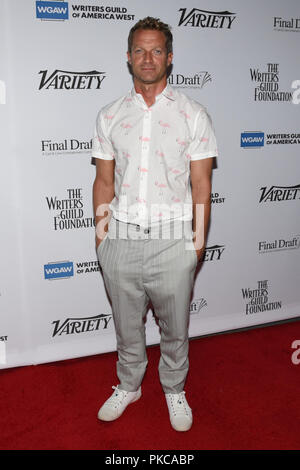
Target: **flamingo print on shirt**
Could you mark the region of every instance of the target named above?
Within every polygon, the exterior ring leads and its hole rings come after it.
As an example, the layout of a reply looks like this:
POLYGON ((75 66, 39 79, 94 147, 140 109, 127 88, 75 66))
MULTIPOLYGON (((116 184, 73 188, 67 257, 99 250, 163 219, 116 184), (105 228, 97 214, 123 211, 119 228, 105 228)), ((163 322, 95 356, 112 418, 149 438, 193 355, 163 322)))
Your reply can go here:
POLYGON ((131 130, 133 126, 129 123, 121 123, 121 125, 120 125, 125 131, 125 133, 123 134, 128 135, 130 128, 131 130))
POLYGON ((159 188, 159 196, 163 196, 164 194, 164 189, 168 187, 167 186, 166 184, 161 182, 155 181, 155 185, 159 188))
POLYGON ((164 122, 160 120, 158 123, 160 125, 162 129, 162 133, 165 134, 167 133, 167 129, 169 129, 171 127, 169 123, 165 122, 164 122))
POLYGON ((203 106, 185 95, 178 90, 170 88, 169 84, 157 99, 155 105, 149 109, 134 89, 124 96, 103 108, 100 112, 96 124, 96 131, 99 138, 93 139, 93 157, 108 159, 113 156, 115 160, 115 201, 111 203, 113 212, 118 219, 119 211, 122 219, 124 209, 121 202, 121 195, 126 194, 127 200, 126 212, 130 220, 145 223, 144 213, 130 213, 128 207, 135 204, 149 207, 159 204, 155 210, 157 219, 168 220, 174 216, 164 209, 164 204, 179 205, 184 216, 190 216, 189 211, 186 207, 191 203, 191 195, 188 189, 190 184, 190 161, 216 156, 216 146, 214 134, 209 118, 203 106))

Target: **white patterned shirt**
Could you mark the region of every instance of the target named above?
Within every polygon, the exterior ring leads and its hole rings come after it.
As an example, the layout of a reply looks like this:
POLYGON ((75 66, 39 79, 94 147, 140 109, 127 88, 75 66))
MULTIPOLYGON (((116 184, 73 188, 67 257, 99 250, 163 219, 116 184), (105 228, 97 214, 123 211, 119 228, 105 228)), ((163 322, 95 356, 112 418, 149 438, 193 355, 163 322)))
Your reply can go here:
POLYGON ((126 95, 101 109, 97 117, 92 149, 92 157, 107 160, 115 160, 115 196, 110 205, 114 218, 126 222, 147 226, 174 219, 181 220, 192 220, 192 200, 190 180, 190 161, 198 160, 217 156, 216 141, 210 118, 203 106, 182 93, 167 85, 161 94, 157 96, 154 104, 149 109, 141 94, 137 94, 134 89, 126 95))

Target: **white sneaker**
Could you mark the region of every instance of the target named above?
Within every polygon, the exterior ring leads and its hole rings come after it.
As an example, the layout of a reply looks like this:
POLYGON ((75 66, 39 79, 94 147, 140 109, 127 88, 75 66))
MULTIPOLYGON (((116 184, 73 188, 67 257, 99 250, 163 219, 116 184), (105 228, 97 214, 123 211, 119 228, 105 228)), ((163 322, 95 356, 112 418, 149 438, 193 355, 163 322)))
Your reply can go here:
POLYGON ((193 422, 192 411, 187 402, 184 391, 178 394, 165 394, 169 412, 170 420, 172 427, 177 431, 188 431, 191 427, 193 422))
POLYGON ((120 417, 128 405, 138 400, 141 396, 141 387, 135 392, 129 392, 122 390, 117 387, 113 386, 114 391, 110 398, 106 401, 100 409, 98 413, 98 418, 103 421, 112 421, 120 417))

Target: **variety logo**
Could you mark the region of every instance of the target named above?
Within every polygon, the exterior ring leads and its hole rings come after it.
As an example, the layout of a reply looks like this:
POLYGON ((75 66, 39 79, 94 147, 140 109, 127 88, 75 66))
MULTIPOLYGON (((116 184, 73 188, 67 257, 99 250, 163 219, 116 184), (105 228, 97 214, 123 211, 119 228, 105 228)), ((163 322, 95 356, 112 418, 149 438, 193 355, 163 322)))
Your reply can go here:
POLYGON ((44 265, 44 275, 45 279, 51 280, 56 279, 62 279, 69 278, 73 276, 74 276, 73 262, 65 261, 63 262, 54 262, 44 265))
POLYGON ((112 314, 101 314, 93 317, 81 318, 68 318, 62 321, 62 320, 53 321, 52 323, 54 326, 53 330, 52 337, 64 335, 77 334, 94 331, 101 329, 106 330, 112 318, 112 314))
POLYGON ((95 227, 95 221, 93 217, 84 217, 84 208, 82 192, 82 188, 74 188, 70 189, 67 189, 67 198, 62 199, 58 199, 57 196, 46 197, 47 206, 49 211, 55 211, 55 214, 53 218, 54 224, 54 230, 64 230, 86 228, 95 227))
POLYGON ((245 148, 249 148, 260 147, 264 146, 264 133, 258 131, 254 132, 246 131, 243 133, 241 133, 241 141, 240 143, 241 147, 245 148))
POLYGON ((275 31, 283 31, 300 32, 300 18, 294 18, 284 19, 281 17, 274 17, 273 20, 273 27, 275 31))
POLYGON ((300 199, 299 192, 300 194, 300 184, 293 186, 271 186, 270 188, 264 187, 260 188, 261 194, 260 198, 259 203, 264 202, 274 202, 294 200, 299 196, 298 199, 300 199))
POLYGON ((246 302, 246 309, 245 313, 247 315, 260 312, 264 312, 268 311, 282 308, 282 301, 269 302, 269 295, 268 290, 269 292, 268 280, 257 281, 257 288, 253 289, 254 288, 242 288, 242 295, 246 302))
POLYGON ((202 71, 190 76, 186 76, 182 74, 170 74, 168 78, 168 83, 174 87, 175 88, 203 88, 207 83, 212 81, 211 75, 206 71, 202 71))
POLYGON ((273 63, 268 63, 266 71, 261 72, 259 68, 251 68, 250 71, 251 81, 255 82, 256 86, 254 90, 254 101, 292 101, 292 92, 279 91, 279 64, 273 63))
POLYGON ((202 10, 197 8, 193 8, 189 11, 185 8, 181 8, 177 11, 182 12, 179 21, 178 26, 189 26, 193 27, 206 28, 231 29, 232 24, 236 17, 235 14, 228 11, 220 11, 218 12, 202 10))
POLYGON ((270 241, 259 241, 258 246, 258 252, 261 253, 266 253, 285 250, 298 249, 300 246, 300 235, 297 235, 290 239, 283 239, 283 238, 270 241))
POLYGON ((225 246, 223 245, 213 245, 215 246, 207 247, 205 249, 205 253, 203 259, 203 261, 211 261, 220 260, 221 256, 223 253, 225 249, 225 246))
POLYGON ((39 90, 43 89, 50 90, 48 89, 63 90, 80 90, 101 89, 101 85, 105 77, 105 72, 92 71, 86 72, 77 72, 65 71, 56 69, 55 71, 49 74, 47 70, 41 70, 38 74, 42 74, 39 86, 39 90))
POLYGON ((36 17, 42 20, 67 20, 69 17, 68 2, 61 0, 55 1, 51 0, 49 1, 43 0, 39 0, 41 1, 36 1, 36 17))

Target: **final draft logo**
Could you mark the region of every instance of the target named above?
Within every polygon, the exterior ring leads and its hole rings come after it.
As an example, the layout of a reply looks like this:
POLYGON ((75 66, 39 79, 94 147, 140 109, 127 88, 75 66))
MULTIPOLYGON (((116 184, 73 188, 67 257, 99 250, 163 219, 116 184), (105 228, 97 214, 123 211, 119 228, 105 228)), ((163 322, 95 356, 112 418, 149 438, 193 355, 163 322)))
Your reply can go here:
POLYGON ((98 331, 100 329, 107 330, 109 324, 112 318, 112 314, 101 314, 96 316, 83 318, 68 318, 64 320, 58 320, 51 322, 54 326, 53 330, 52 337, 64 335, 77 334, 94 331, 98 331))
POLYGON ((168 78, 168 83, 175 88, 203 88, 207 83, 212 82, 212 78, 209 72, 205 71, 201 71, 196 73, 192 75, 185 75, 177 73, 178 74, 170 74, 168 78))
POLYGON ((275 31, 281 31, 296 32, 300 32, 300 18, 293 18, 293 17, 286 19, 281 18, 283 17, 273 17, 273 27, 275 31))
POLYGON ((201 299, 196 299, 191 302, 190 307, 190 314, 198 314, 201 309, 207 306, 207 301, 203 298, 199 298, 201 299))
POLYGON ((289 91, 279 91, 279 64, 275 63, 268 63, 266 71, 262 71, 258 68, 250 68, 250 73, 251 81, 255 83, 256 85, 254 89, 254 101, 292 101, 292 93, 289 91))
POLYGON ((297 199, 300 199, 300 184, 293 186, 271 186, 270 188, 264 187, 260 187, 261 195, 259 203, 266 202, 273 202, 288 201, 297 199))
POLYGON ((248 287, 246 288, 242 288, 242 294, 243 298, 246 302, 246 309, 245 311, 246 315, 260 312, 264 312, 272 310, 281 309, 282 307, 282 301, 269 302, 269 289, 268 280, 257 281, 257 288, 252 288, 248 287))
POLYGON ((80 90, 101 89, 102 82, 106 77, 105 72, 99 72, 94 70, 87 72, 76 72, 60 70, 56 69, 51 73, 48 72, 48 70, 42 70, 38 73, 41 74, 41 78, 38 90, 46 89, 47 90, 51 89, 60 90, 80 90))
POLYGON ((193 8, 189 11, 185 8, 181 8, 177 11, 182 12, 179 21, 178 26, 187 26, 203 28, 231 29, 232 24, 236 17, 234 13, 227 11, 217 11, 219 12, 202 10, 197 8, 193 8))
POLYGON ((67 198, 59 199, 55 196, 46 197, 47 206, 49 211, 54 211, 55 213, 53 218, 54 226, 54 230, 65 230, 86 228, 95 227, 95 221, 93 217, 84 217, 84 206, 82 192, 82 188, 72 188, 67 190, 67 198))
POLYGON ((261 253, 266 253, 279 251, 286 250, 291 250, 298 249, 300 246, 300 235, 295 235, 297 236, 289 237, 288 239, 284 238, 278 238, 276 239, 259 241, 258 244, 258 252, 261 253))
POLYGON ((92 146, 92 138, 88 141, 78 140, 80 139, 68 138, 70 139, 58 140, 53 140, 49 139, 41 140, 41 150, 43 156, 55 156, 81 154, 86 154, 91 152, 92 146))

